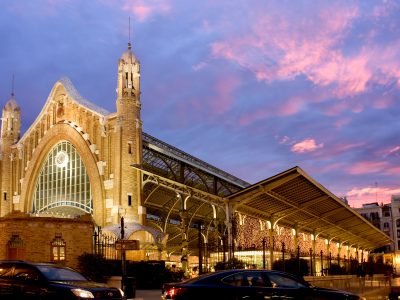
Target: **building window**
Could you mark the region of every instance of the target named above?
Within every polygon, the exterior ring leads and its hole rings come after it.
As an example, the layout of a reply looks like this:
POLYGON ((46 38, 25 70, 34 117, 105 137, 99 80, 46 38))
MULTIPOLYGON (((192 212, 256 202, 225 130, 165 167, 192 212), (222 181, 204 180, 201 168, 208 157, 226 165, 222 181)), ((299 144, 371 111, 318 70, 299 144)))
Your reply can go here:
POLYGON ((370 214, 370 219, 373 220, 379 220, 379 216, 378 212, 373 212, 371 213, 370 214))
POLYGON ((129 141, 128 146, 128 154, 132 154, 132 145, 129 141))
POLYGON ((397 219, 396 222, 396 226, 399 227, 400 227, 400 219, 397 219))
POLYGON ((389 223, 387 222, 384 223, 384 228, 389 228, 389 223))
POLYGON ((74 207, 86 213, 92 213, 92 198, 90 182, 85 166, 78 152, 72 144, 66 141, 61 141, 51 149, 42 165, 36 181, 36 185, 33 195, 33 199, 32 212, 38 213, 54 209, 60 207, 74 207))
POLYGON ((56 237, 51 241, 51 261, 59 261, 57 262, 65 261, 66 255, 66 245, 65 241, 61 238, 61 234, 57 235, 56 233, 56 237))
POLYGON ((8 242, 7 244, 8 252, 8 259, 13 260, 21 260, 25 259, 25 247, 23 241, 18 234, 13 234, 11 238, 8 242))
POLYGON ((3 195, 4 200, 7 200, 7 192, 4 192, 3 195))
POLYGON ((386 217, 390 217, 390 212, 385 212, 384 216, 386 217))
POLYGON ((132 204, 132 195, 129 195, 128 193, 128 206, 131 206, 132 204))

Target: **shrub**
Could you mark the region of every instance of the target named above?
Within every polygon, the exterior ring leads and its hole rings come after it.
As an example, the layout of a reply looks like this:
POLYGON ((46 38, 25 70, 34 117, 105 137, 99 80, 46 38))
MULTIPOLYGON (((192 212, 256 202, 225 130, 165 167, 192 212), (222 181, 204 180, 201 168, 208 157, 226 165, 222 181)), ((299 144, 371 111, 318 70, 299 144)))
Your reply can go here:
POLYGON ((78 257, 78 268, 81 273, 85 276, 92 280, 99 282, 106 282, 110 274, 111 264, 101 255, 96 254, 84 253, 78 257))
POLYGON ((237 269, 241 269, 244 268, 245 264, 244 262, 236 258, 232 258, 226 262, 218 262, 214 267, 216 271, 219 270, 237 269))
POLYGON ((283 261, 281 260, 275 261, 273 264, 273 269, 275 270, 284 271, 301 277, 308 274, 308 264, 307 260, 303 259, 293 258, 289 258, 291 259, 285 260, 285 265, 283 265, 283 261))

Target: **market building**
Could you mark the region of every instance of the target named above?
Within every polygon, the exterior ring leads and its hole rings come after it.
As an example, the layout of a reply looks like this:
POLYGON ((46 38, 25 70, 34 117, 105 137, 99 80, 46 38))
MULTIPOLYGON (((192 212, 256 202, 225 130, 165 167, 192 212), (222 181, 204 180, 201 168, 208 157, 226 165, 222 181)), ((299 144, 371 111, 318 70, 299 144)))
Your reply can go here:
POLYGON ((120 255, 115 248, 115 240, 138 240, 139 249, 127 251, 127 258, 134 260, 156 259, 179 263, 185 270, 196 264, 209 268, 218 261, 237 256, 252 264, 271 268, 274 261, 287 253, 297 253, 309 258, 314 272, 324 269, 324 260, 335 258, 337 262, 354 257, 362 262, 371 250, 392 243, 391 239, 355 212, 349 206, 318 183, 299 167, 295 167, 255 184, 250 184, 164 142, 142 131, 140 80, 140 63, 129 45, 118 61, 116 112, 110 112, 83 98, 66 77, 55 83, 39 115, 26 132, 21 133, 21 119, 23 115, 13 94, 2 110, 0 176, 1 195, 0 202, 0 259, 8 258, 55 261, 76 267, 78 256, 85 252, 101 253, 110 258, 120 255))

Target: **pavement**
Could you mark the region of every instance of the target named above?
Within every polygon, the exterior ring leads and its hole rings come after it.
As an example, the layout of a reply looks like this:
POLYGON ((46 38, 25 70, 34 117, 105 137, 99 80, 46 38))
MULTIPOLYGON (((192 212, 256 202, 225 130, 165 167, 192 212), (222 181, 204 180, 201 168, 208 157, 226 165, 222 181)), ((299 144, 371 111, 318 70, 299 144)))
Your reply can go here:
MULTIPOLYGON (((161 290, 137 290, 136 293, 136 297, 132 299, 127 299, 130 300, 161 300, 161 290)), ((364 297, 368 300, 387 300, 388 298, 388 291, 384 288, 383 287, 380 289, 378 289, 364 293, 361 295, 364 297)))
MULTIPOLYGON (((156 289, 158 290, 136 290, 136 297, 131 300, 138 300, 161 300, 161 289, 156 289)), ((128 299, 130 300, 132 299, 128 299)))
MULTIPOLYGON (((161 300, 161 290, 137 290, 136 293, 136 298, 131 298, 127 300, 161 300)), ((378 289, 378 290, 368 292, 363 294, 362 296, 363 296, 368 300, 384 300, 388 299, 387 295, 387 291, 378 289)))

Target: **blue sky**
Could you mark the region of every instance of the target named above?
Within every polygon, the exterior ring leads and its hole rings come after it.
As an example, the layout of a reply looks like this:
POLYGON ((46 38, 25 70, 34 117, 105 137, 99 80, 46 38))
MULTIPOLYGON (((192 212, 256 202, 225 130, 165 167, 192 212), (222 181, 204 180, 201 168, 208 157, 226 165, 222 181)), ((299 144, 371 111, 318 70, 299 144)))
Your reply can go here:
POLYGON ((388 202, 392 194, 400 193, 400 142, 399 138, 400 118, 400 3, 396 1, 311 1, 221 0, 217 1, 175 0, 105 0, 91 1, 69 0, 0 0, 0 102, 3 106, 10 97, 12 78, 15 74, 15 97, 22 110, 23 129, 27 129, 37 116, 46 100, 54 83, 63 76, 70 78, 82 96, 110 111, 115 111, 117 63, 129 40, 128 18, 131 17, 131 36, 134 52, 141 62, 142 118, 146 132, 251 183, 259 181, 297 165, 338 196, 346 196, 353 207, 370 201, 388 202))

